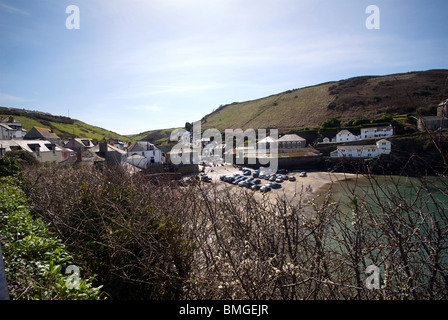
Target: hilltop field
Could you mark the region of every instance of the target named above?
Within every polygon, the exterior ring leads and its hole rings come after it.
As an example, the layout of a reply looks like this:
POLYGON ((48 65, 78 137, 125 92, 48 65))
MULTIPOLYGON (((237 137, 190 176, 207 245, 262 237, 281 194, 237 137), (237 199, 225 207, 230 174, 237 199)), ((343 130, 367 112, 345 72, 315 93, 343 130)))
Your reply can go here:
POLYGON ((393 115, 401 115, 427 109, 440 103, 448 92, 445 87, 448 74, 448 70, 429 70, 431 71, 413 72, 380 76, 364 76, 326 83, 304 88, 292 90, 251 101, 239 102, 221 106, 213 112, 202 118, 202 129, 215 128, 219 130, 240 128, 244 130, 250 128, 256 129, 263 128, 278 128, 280 133, 285 133, 291 130, 307 128, 318 128, 326 119, 337 118, 343 120, 360 118, 375 119, 380 117, 384 112, 393 115))

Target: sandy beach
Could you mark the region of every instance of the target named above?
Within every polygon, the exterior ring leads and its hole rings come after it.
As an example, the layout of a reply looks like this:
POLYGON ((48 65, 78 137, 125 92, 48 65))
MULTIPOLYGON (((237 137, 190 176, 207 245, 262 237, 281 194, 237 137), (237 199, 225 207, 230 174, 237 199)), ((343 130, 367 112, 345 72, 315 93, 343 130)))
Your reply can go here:
MULTIPOLYGON (((267 193, 271 201, 275 201, 277 197, 285 195, 288 200, 294 204, 295 202, 302 201, 307 202, 314 198, 324 195, 329 191, 333 183, 340 183, 347 180, 360 178, 358 174, 334 173, 318 171, 308 171, 306 177, 300 177, 300 171, 288 172, 287 176, 294 176, 297 181, 285 181, 281 183, 282 187, 279 189, 274 189, 267 193)), ((209 167, 204 167, 204 172, 211 178, 213 183, 220 187, 220 186, 237 189, 237 191, 240 187, 226 183, 220 180, 220 176, 225 175, 232 175, 236 173, 242 174, 242 171, 239 170, 231 165, 223 165, 225 166, 209 167)), ((262 186, 269 182, 262 179, 262 186)), ((257 191, 255 194, 260 197, 262 197, 261 193, 257 191)), ((255 170, 248 168, 252 171, 255 170)))

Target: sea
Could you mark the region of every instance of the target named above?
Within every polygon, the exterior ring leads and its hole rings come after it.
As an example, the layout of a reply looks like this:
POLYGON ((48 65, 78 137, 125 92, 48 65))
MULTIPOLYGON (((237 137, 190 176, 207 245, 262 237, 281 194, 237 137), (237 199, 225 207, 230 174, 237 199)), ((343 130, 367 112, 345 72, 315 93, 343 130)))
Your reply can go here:
POLYGON ((383 206, 391 208, 401 205, 416 208, 420 208, 424 211, 436 210, 439 212, 443 212, 448 215, 448 177, 426 176, 421 178, 400 176, 378 176, 359 176, 355 178, 349 178, 343 181, 329 184, 322 189, 319 193, 331 191, 332 195, 332 200, 338 203, 340 210, 344 211, 351 212, 355 198, 358 203, 362 202, 372 208, 383 206))

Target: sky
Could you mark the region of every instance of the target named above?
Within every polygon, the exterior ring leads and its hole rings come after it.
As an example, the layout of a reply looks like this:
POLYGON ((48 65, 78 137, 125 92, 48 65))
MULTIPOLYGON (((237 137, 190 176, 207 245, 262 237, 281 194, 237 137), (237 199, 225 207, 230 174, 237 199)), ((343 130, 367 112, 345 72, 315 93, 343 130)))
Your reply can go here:
POLYGON ((197 121, 221 105, 256 99, 297 88, 364 75, 379 75, 435 69, 448 69, 448 0, 174 0, 0 0, 0 106, 30 109, 66 116, 122 134, 135 134, 150 130, 181 127, 187 122, 197 121), (371 5, 377 6, 375 11, 365 10, 371 5), (75 6, 79 11, 66 10, 75 6))

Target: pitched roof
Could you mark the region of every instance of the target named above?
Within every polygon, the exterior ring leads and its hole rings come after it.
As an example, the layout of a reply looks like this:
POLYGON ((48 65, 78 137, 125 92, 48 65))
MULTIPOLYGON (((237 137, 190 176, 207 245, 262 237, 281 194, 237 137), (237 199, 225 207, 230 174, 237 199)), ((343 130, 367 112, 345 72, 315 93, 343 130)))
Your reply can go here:
POLYGON ((137 155, 133 155, 126 158, 128 159, 146 159, 144 156, 136 154, 137 155))
POLYGON ((151 145, 154 149, 152 150, 157 150, 158 148, 153 144, 147 141, 138 141, 129 148, 129 152, 140 151, 148 151, 151 145))
POLYGON ((33 152, 32 148, 39 146, 41 152, 46 152, 53 151, 50 149, 54 146, 57 151, 62 151, 62 149, 49 141, 41 140, 1 140, 0 144, 1 144, 2 148, 4 148, 8 151, 13 149, 10 147, 20 147, 20 149, 30 152, 33 152))
POLYGON ((392 126, 391 125, 389 126, 374 127, 362 128, 361 127, 361 131, 364 132, 375 132, 375 130, 378 131, 387 130, 385 131, 392 130, 392 126))
POLYGON ((15 130, 11 128, 11 127, 6 124, 0 123, 0 126, 5 128, 6 129, 11 131, 15 131, 15 130))
POLYGON ((345 129, 340 131, 339 130, 338 134, 354 134, 348 130, 345 129))
POLYGON ((302 141, 307 140, 295 134, 287 134, 278 139, 279 142, 294 141, 302 141))
POLYGON ((31 128, 35 130, 44 138, 47 139, 61 139, 56 134, 52 133, 50 129, 39 127, 34 126, 36 127, 31 128))
POLYGON ((267 136, 267 137, 263 139, 258 141, 258 143, 272 143, 276 142, 276 140, 269 136, 267 136))
POLYGON ((376 144, 374 145, 348 145, 338 146, 337 149, 340 150, 351 150, 368 149, 377 149, 378 147, 376 144))

